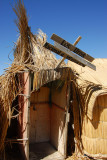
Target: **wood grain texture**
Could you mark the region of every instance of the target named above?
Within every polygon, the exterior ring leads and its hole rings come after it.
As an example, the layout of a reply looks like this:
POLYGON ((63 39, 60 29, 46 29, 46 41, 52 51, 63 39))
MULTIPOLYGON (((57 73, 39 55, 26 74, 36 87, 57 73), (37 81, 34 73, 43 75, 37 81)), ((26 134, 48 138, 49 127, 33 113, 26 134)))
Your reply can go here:
POLYGON ((74 45, 73 45, 62 38, 55 34, 52 34, 51 39, 60 44, 72 51, 79 55, 80 56, 91 62, 95 59, 94 58, 81 50, 79 48, 75 47, 75 46, 81 38, 81 37, 78 38, 74 45))
POLYGON ((54 46, 58 49, 67 56, 65 57, 68 59, 67 57, 71 57, 75 60, 79 62, 77 63, 80 63, 84 65, 84 66, 88 66, 90 68, 94 70, 96 70, 96 69, 95 65, 94 65, 88 61, 87 61, 83 58, 82 58, 76 54, 75 54, 71 51, 65 47, 61 45, 56 42, 55 42, 54 46))
POLYGON ((49 104, 43 104, 45 105, 40 104, 38 105, 36 105, 36 110, 33 110, 33 107, 31 107, 31 120, 30 125, 31 123, 30 128, 30 143, 45 142, 50 140, 50 109, 49 104))
MULTIPOLYGON (((76 46, 78 42, 79 42, 82 37, 80 36, 79 36, 74 43, 73 46, 76 46)), ((61 64, 66 58, 65 57, 63 58, 62 59, 59 64, 58 64, 56 68, 60 68, 59 67, 61 64)))
POLYGON ((65 129, 64 125, 65 121, 65 113, 64 111, 60 109, 55 107, 55 105, 52 105, 51 112, 51 142, 59 152, 63 155, 64 155, 64 135, 65 129))
POLYGON ((54 46, 51 44, 47 42, 46 42, 44 46, 46 48, 56 53, 61 56, 66 58, 67 59, 76 63, 84 67, 87 66, 92 69, 95 70, 96 70, 96 69, 95 65, 91 64, 88 60, 87 62, 84 58, 82 58, 76 54, 75 54, 71 51, 65 47, 61 45, 56 42, 54 45, 54 46))
POLYGON ((50 140, 50 107, 48 103, 41 103, 46 101, 47 102, 49 101, 49 97, 50 89, 46 87, 41 87, 39 91, 36 91, 32 93, 31 98, 30 116, 30 143, 45 142, 50 140))
POLYGON ((52 106, 50 107, 49 101, 49 97, 50 89, 46 87, 41 87, 38 93, 36 90, 33 94, 32 92, 31 98, 30 117, 30 143, 33 143, 46 142, 50 141, 53 146, 63 155, 64 155, 64 145, 65 139, 64 141, 65 129, 64 125, 65 123, 65 116, 66 98, 66 86, 65 84, 60 92, 59 91, 54 89, 51 91, 52 97, 52 106), (59 105, 60 107, 56 106, 59 105), (43 102, 46 101, 46 103, 43 102), (37 103, 38 102, 40 103, 37 103))
POLYGON ((52 89, 52 102, 57 105, 64 109, 66 108, 66 83, 60 91, 58 89, 54 90, 56 89, 52 89))

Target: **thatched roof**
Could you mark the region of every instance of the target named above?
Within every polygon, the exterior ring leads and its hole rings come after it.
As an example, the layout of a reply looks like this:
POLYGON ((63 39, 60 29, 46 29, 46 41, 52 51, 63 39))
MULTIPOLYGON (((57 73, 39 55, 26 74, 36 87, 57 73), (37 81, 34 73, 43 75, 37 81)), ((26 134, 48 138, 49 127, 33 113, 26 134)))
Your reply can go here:
POLYGON ((82 67, 77 64, 74 63, 69 61, 68 64, 68 66, 72 68, 77 74, 77 83, 79 88, 80 88, 82 96, 84 97, 85 111, 89 118, 92 119, 93 119, 93 109, 96 98, 100 95, 107 94, 107 59, 95 59, 93 62, 93 63, 96 67, 96 71, 93 70, 87 67, 82 67))
MULTIPOLYGON (((29 52, 26 48, 24 52, 25 57, 26 56, 25 60, 26 59, 24 63, 22 60, 22 53, 24 49, 22 49, 24 46, 20 48, 20 47, 22 44, 21 35, 19 38, 16 44, 16 48, 14 54, 14 62, 12 63, 19 64, 17 65, 25 63, 30 66, 32 66, 31 70, 32 68, 35 71, 45 70, 48 69, 52 69, 56 68, 58 64, 61 61, 59 60, 58 60, 52 52, 44 47, 43 47, 46 42, 47 38, 46 34, 41 30, 39 29, 37 34, 33 35, 33 33, 30 39, 30 41, 31 47, 29 52), (28 52, 28 55, 25 53, 28 52)), ((65 67, 67 65, 64 63, 62 63, 61 67, 65 67)))
POLYGON ((19 30, 20 35, 16 44, 14 54, 14 64, 22 65, 26 64, 29 66, 27 67, 36 71, 44 69, 50 69, 54 68, 58 65, 58 61, 53 53, 42 46, 45 44, 46 40, 47 37, 45 33, 43 33, 40 29, 37 34, 34 35, 31 31, 31 29, 28 25, 28 20, 26 11, 24 5, 21 1, 22 0, 18 0, 18 2, 13 9, 17 16, 16 24, 19 30))
POLYGON ((33 86, 33 90, 37 90, 42 86, 45 84, 46 84, 53 81, 61 79, 59 80, 63 81, 67 81, 65 82, 70 81, 73 79, 74 79, 74 74, 72 70, 70 70, 72 69, 68 67, 64 67, 62 68, 52 69, 42 70, 38 72, 34 72, 33 86))

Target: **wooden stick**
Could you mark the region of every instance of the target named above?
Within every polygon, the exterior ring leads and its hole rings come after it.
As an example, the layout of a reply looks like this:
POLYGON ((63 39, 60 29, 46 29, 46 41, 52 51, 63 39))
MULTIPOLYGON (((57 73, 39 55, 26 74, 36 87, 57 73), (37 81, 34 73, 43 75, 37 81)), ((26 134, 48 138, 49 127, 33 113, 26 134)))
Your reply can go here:
MULTIPOLYGON (((73 45, 76 46, 78 42, 79 42, 82 37, 80 35, 76 40, 73 45)), ((62 59, 56 68, 58 68, 61 64, 66 58, 65 56, 63 59, 62 57, 62 59)))
POLYGON ((8 139, 4 142, 12 142, 15 141, 13 142, 18 141, 28 141, 28 138, 23 138, 25 139, 8 139))
POLYGON ((73 45, 76 46, 79 41, 80 41, 82 37, 80 35, 76 40, 73 45))

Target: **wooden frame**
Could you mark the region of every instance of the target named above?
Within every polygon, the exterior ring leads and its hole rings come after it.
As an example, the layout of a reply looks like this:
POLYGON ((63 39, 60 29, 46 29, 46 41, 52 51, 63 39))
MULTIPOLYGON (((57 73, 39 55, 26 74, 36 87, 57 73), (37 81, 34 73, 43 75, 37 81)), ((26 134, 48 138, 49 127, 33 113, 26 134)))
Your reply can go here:
POLYGON ((94 58, 84 52, 70 43, 66 41, 57 35, 56 34, 52 34, 51 39, 65 47, 77 54, 87 60, 91 62, 95 59, 94 58))
POLYGON ((84 67, 87 66, 92 69, 95 70, 96 70, 96 66, 87 61, 79 56, 73 53, 73 52, 61 45, 56 42, 55 42, 54 46, 51 44, 47 42, 46 42, 44 46, 46 48, 64 57, 67 59, 72 61, 84 67))

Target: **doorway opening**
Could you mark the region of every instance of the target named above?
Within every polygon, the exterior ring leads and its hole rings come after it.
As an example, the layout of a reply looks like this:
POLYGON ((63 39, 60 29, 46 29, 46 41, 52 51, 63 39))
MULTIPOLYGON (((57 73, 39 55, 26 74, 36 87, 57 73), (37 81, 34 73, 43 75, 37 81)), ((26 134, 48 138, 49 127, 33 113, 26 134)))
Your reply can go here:
POLYGON ((65 130, 66 102, 66 85, 63 85, 62 89, 60 90, 53 88, 45 86, 40 88, 39 90, 32 93, 30 101, 31 104, 30 109, 30 134, 29 139, 30 143, 29 148, 30 154, 30 158, 33 157, 37 158, 38 160, 42 158, 43 159, 51 160, 58 159, 63 160, 65 157, 65 152, 66 148, 65 143, 66 139, 65 135, 66 129, 65 130))

